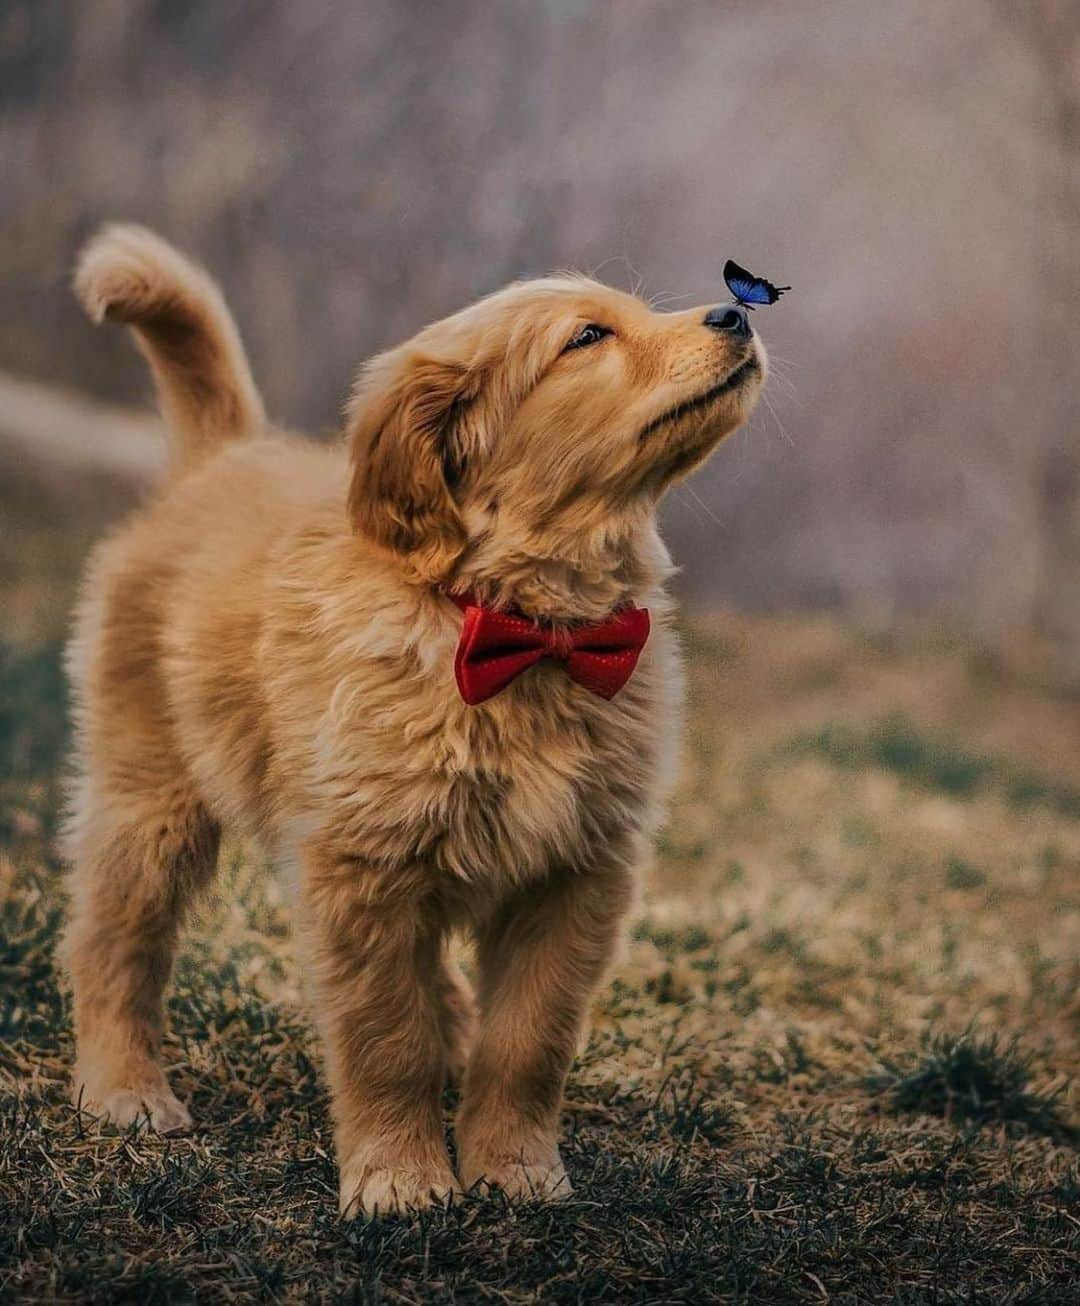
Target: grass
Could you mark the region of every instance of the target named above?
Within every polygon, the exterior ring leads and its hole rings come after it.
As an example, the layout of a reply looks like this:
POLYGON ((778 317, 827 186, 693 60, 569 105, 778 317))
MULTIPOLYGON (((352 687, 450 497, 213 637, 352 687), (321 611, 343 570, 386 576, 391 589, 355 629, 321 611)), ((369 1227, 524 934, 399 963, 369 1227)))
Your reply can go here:
POLYGON ((199 1128, 183 1140, 104 1130, 66 1099, 72 1052, 67 998, 53 963, 65 892, 52 845, 64 751, 63 692, 55 640, 2 653, 0 678, 0 1300, 476 1302, 1065 1302, 1078 1281, 1078 1173, 1070 1086, 1075 1075, 1080 825, 1070 797, 1080 780, 1080 703, 1019 674, 990 694, 961 649, 874 645, 827 622, 729 619, 692 628, 689 742, 684 775, 625 957, 596 1008, 591 1039, 568 1084, 564 1148, 576 1195, 562 1206, 508 1206, 497 1196, 470 1196, 450 1208, 409 1219, 339 1223, 326 1098, 280 889, 245 847, 224 852, 220 888, 187 935, 171 995, 167 1061, 199 1128))
POLYGON ((952 889, 967 890, 980 888, 987 882, 985 873, 962 858, 955 856, 950 856, 947 861, 945 876, 947 886, 952 889))
POLYGON ((1080 788, 1052 780, 1024 768, 974 753, 947 740, 922 734, 902 717, 891 717, 862 732, 831 725, 796 740, 795 748, 821 754, 835 764, 857 770, 869 766, 883 768, 916 784, 955 797, 971 797, 985 791, 999 791, 1010 805, 1021 810, 1034 805, 1046 806, 1070 818, 1080 819, 1080 788))
POLYGON ((1075 1143, 1078 1131, 1064 1118, 1061 1108, 1061 1091, 1031 1091, 1032 1058, 1021 1050, 1015 1037, 1007 1042, 996 1032, 980 1036, 969 1030, 957 1036, 939 1033, 926 1038, 923 1053, 907 1068, 890 1065, 870 1083, 885 1090, 893 1110, 929 1113, 950 1120, 969 1120, 981 1125, 1003 1123, 1075 1143))

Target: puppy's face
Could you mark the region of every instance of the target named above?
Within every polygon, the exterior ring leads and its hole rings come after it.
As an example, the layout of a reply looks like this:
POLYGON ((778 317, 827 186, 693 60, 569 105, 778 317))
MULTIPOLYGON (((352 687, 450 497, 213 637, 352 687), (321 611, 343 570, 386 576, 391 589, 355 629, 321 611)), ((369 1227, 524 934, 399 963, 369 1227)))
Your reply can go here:
POLYGON ((744 312, 729 305, 656 313, 638 299, 585 279, 562 277, 514 285, 437 324, 366 365, 351 398, 347 418, 353 473, 349 502, 355 528, 399 555, 415 579, 445 583, 479 542, 491 540, 495 522, 510 523, 517 544, 548 558, 572 546, 575 538, 598 530, 612 534, 653 507, 669 484, 693 470, 751 412, 765 380, 766 355, 744 312))

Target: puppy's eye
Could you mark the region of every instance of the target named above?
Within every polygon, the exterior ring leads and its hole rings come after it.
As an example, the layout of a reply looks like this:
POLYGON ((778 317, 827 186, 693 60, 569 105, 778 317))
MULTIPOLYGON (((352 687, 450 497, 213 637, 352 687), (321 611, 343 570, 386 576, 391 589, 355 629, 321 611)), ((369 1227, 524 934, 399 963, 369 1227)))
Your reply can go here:
POLYGON ((595 323, 591 323, 582 327, 564 348, 564 352, 589 346, 598 342, 604 338, 613 334, 610 328, 595 323))

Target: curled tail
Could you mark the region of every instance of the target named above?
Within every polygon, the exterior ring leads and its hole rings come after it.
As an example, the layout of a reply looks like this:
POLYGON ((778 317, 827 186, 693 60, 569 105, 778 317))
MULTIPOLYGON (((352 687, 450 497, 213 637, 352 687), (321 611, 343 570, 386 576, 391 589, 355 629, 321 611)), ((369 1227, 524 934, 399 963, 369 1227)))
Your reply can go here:
POLYGON ((130 326, 152 370, 162 413, 177 438, 179 467, 186 469, 223 442, 249 437, 265 427, 265 413, 235 324, 216 284, 208 274, 147 229, 131 225, 111 225, 96 234, 81 251, 75 272, 75 291, 93 322, 114 321, 130 326))

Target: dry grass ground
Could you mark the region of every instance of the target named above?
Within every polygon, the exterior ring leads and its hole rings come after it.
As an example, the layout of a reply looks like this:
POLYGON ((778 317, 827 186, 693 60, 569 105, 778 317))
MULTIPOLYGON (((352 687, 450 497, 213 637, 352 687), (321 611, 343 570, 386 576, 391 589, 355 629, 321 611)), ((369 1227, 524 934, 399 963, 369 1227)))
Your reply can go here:
POLYGON ((1080 829, 1080 699, 1051 688, 1020 661, 1007 665, 926 633, 875 639, 824 620, 716 619, 687 629, 693 684, 685 773, 625 958, 597 1008, 592 1039, 571 1078, 564 1126, 575 1197, 563 1206, 510 1208, 480 1196, 414 1220, 338 1223, 325 1098, 279 889, 242 847, 223 854, 222 890, 189 932, 172 995, 168 1056, 180 1094, 191 1102, 199 1132, 183 1140, 104 1132, 66 1102, 72 1036, 52 956, 65 895, 51 843, 65 739, 54 624, 66 597, 66 544, 55 538, 39 549, 53 602, 5 560, 0 598, 21 620, 22 645, 3 652, 0 702, 0 1299, 127 1301, 247 1300, 466 1301, 1066 1302, 1077 1289, 1080 1212, 1070 1081, 1077 1068, 1080 829))

